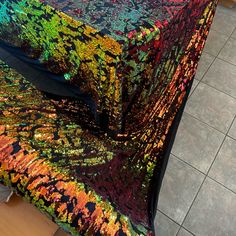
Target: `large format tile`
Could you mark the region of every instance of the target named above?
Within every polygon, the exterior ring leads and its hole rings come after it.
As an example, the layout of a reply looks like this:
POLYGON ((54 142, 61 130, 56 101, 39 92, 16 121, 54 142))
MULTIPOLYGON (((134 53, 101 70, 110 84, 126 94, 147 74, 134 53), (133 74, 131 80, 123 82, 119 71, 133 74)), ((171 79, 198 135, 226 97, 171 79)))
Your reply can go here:
POLYGON ((174 236, 176 235, 178 231, 180 226, 173 221, 171 220, 166 216, 159 211, 157 211, 157 214, 155 220, 155 230, 156 236, 174 236))
POLYGON ((163 182, 160 194, 160 198, 158 208, 176 222, 180 224, 182 223, 191 205, 193 200, 196 195, 203 180, 205 176, 196 170, 173 156, 171 156, 163 182))
POLYGON ((209 173, 209 176, 235 192, 236 192, 236 140, 229 138, 231 137, 226 137, 226 138, 222 147, 218 154, 216 159, 209 173))
POLYGON ((202 187, 189 213, 186 218, 184 223, 184 227, 197 236, 235 236, 236 228, 236 219, 235 215, 236 209, 236 195, 211 179, 207 178, 202 187))
POLYGON ((212 29, 217 31, 223 34, 230 36, 234 30, 234 29, 236 25, 236 14, 234 15, 229 14, 225 14, 225 13, 221 11, 217 11, 214 18, 211 28, 212 29))
POLYGON ((219 59, 216 59, 204 77, 202 81, 203 82, 208 84, 236 98, 236 65, 233 65, 219 59))
POLYGON ((230 36, 234 30, 234 29, 236 25, 236 13, 235 15, 231 14, 225 14, 225 13, 221 11, 217 11, 215 15, 213 23, 211 29, 215 30, 223 34, 230 36))
POLYGON ((236 117, 232 125, 228 134, 229 136, 235 139, 236 139, 236 117))
POLYGON ((219 53, 221 49, 222 49, 228 38, 228 36, 218 32, 214 30, 210 30, 210 32, 208 36, 204 50, 204 52, 208 53, 214 56, 217 56, 219 53))
POLYGON ((173 146, 172 153, 183 160, 187 162, 196 168, 205 173, 207 173, 224 138, 224 135, 218 131, 192 117, 185 112, 180 123, 178 130, 176 138, 173 146))
POLYGON ((225 133, 227 132, 233 120, 236 113, 236 99, 233 98, 207 85, 200 82, 196 89, 188 101, 185 111, 195 117, 215 128, 225 133))
POLYGON ((203 52, 200 59, 197 70, 195 77, 197 80, 201 80, 204 75, 212 63, 214 61, 215 57, 207 53, 205 53, 203 52))
POLYGON ((225 45, 221 51, 218 57, 221 59, 225 60, 231 63, 236 65, 236 39, 232 38, 230 38, 225 45))
POLYGON ((181 227, 180 231, 179 231, 177 236, 193 236, 193 234, 192 234, 183 228, 181 227))

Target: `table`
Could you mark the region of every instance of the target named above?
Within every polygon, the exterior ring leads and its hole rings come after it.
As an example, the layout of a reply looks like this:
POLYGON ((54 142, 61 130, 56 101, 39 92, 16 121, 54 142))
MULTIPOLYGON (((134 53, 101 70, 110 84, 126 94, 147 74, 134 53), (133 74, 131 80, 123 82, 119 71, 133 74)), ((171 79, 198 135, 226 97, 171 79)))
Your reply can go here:
POLYGON ((217 1, 209 0, 115 1, 78 1, 9 0, 0 2, 0 39, 3 44, 23 57, 36 66, 51 72, 52 78, 71 87, 79 99, 51 97, 43 95, 20 75, 2 62, 1 65, 0 112, 0 180, 6 185, 11 186, 39 208, 47 212, 58 224, 75 235, 80 234, 94 235, 96 233, 112 235, 148 235, 154 232, 154 220, 159 188, 163 177, 173 139, 197 66, 215 11, 217 1))

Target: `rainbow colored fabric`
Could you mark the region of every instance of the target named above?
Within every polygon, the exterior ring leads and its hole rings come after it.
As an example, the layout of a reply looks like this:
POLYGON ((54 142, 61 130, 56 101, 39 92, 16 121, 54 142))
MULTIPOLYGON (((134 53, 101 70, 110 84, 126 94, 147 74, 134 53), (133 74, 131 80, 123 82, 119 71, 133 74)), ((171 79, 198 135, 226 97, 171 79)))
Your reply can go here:
POLYGON ((62 82, 69 83, 91 98, 96 106, 96 112, 106 123, 106 131, 102 130, 94 118, 90 107, 77 100, 61 98, 56 99, 48 97, 36 89, 19 74, 1 61, 0 65, 0 181, 14 188, 23 196, 39 208, 47 213, 60 225, 74 235, 152 235, 154 217, 150 202, 156 199, 153 181, 161 171, 167 140, 173 121, 183 102, 190 88, 196 69, 215 11, 217 0, 112 1, 39 0, 0 0, 0 40, 13 46, 20 48, 31 58, 37 60, 51 72, 63 76, 62 82))

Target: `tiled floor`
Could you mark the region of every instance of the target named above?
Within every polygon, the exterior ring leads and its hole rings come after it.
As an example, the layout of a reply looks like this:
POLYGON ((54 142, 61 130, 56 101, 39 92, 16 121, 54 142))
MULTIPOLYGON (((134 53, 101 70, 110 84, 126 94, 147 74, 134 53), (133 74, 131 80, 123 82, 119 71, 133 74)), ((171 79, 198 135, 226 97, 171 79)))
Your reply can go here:
POLYGON ((190 96, 178 130, 176 138, 161 190, 156 220, 157 230, 157 236, 235 236, 236 234, 236 8, 230 9, 219 6, 206 46, 204 50, 190 96))
MULTIPOLYGON (((228 9, 219 7, 203 54, 200 63, 190 96, 177 135, 161 190, 157 216, 156 218, 157 236, 236 236, 236 9, 228 9)), ((3 58, 10 65, 17 65, 22 74, 37 83, 39 76, 43 81, 43 75, 27 66, 0 49, 0 58, 3 58), (27 73, 35 76, 28 77, 27 73)), ((31 206, 26 204, 24 207, 26 212, 31 212, 31 206)), ((56 84, 50 86, 46 87, 52 87, 63 90, 63 86, 58 88, 56 84)), ((51 235, 50 229, 44 235, 51 235)), ((56 225, 51 225, 50 228, 55 229, 56 225)), ((68 91, 65 90, 65 96, 68 91)))

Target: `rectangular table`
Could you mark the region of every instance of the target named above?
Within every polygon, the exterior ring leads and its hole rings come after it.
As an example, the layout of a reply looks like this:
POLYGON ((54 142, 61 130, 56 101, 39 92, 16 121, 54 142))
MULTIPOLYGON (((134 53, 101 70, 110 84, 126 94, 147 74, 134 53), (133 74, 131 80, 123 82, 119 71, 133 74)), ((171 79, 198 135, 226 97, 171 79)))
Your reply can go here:
POLYGON ((86 97, 86 100, 97 115, 97 120, 101 116, 102 122, 108 121, 103 125, 117 134, 134 130, 134 124, 138 125, 154 107, 154 102, 162 96, 177 68, 199 20, 210 0, 196 0, 146 1, 142 3, 134 1, 74 1, 54 1, 23 0, 21 1, 3 1, 1 9, 1 38, 8 43, 21 48, 27 55, 43 64, 49 70, 60 75, 60 80, 77 86, 77 90, 80 95, 86 97))
POLYGON ((39 92, 20 75, 2 63, 0 73, 1 84, 0 95, 0 181, 13 187, 29 200, 52 216, 57 223, 74 234, 143 235, 152 234, 154 230, 154 221, 158 192, 167 162, 168 156, 175 131, 195 74, 197 66, 215 11, 217 0, 173 0, 151 1, 77 1, 9 0, 0 2, 0 36, 1 44, 36 67, 50 72, 53 79, 70 87, 79 99, 46 97, 39 92))

